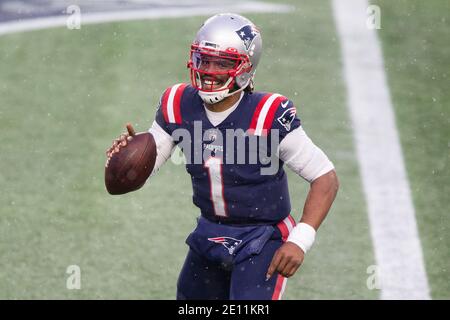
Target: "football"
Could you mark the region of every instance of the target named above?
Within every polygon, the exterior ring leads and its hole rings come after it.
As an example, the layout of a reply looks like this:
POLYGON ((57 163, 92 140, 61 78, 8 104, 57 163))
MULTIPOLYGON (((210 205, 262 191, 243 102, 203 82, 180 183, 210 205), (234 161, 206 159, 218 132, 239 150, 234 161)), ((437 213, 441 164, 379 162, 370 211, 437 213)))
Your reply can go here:
POLYGON ((143 133, 132 134, 132 139, 128 142, 126 146, 121 148, 119 152, 115 153, 105 167, 105 185, 108 192, 113 195, 124 194, 138 189, 143 186, 153 170, 157 154, 155 141, 152 135, 148 132, 141 132, 143 133))

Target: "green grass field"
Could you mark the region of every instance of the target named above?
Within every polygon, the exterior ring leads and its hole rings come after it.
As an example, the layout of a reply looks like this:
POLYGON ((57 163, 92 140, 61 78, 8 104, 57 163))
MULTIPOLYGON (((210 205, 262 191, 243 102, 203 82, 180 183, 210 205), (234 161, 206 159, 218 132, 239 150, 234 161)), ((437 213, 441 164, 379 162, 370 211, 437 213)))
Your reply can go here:
MULTIPOLYGON (((189 80, 185 64, 190 43, 204 17, 194 17, 85 26, 78 30, 56 29, 0 36, 0 133, 3 138, 0 148, 2 168, 0 176, 0 299, 174 299, 177 278, 187 250, 184 240, 194 226, 198 211, 191 201, 192 192, 189 177, 184 168, 169 163, 138 192, 118 197, 108 196, 103 183, 105 151, 113 139, 122 132, 127 121, 133 122, 138 131, 146 130, 153 120, 159 96, 168 85, 189 80), (68 290, 66 269, 70 264, 81 267, 81 290, 68 290)), ((289 280, 284 299, 377 299, 380 291, 366 289, 367 267, 375 264, 368 220, 346 103, 339 44, 329 2, 303 1, 295 11, 285 14, 246 14, 261 28, 265 48, 256 79, 257 90, 279 92, 291 98, 296 104, 305 129, 316 143, 327 153, 336 166, 341 185, 338 197, 299 273, 289 280)), ((445 40, 449 35, 447 2, 434 2, 430 5, 417 1, 377 1, 382 10, 382 28, 379 32, 414 201, 432 296, 438 299, 450 299, 448 197, 450 193, 449 152, 450 120, 448 86, 450 47, 445 40)), ((294 216, 299 219, 309 185, 296 175, 288 173, 294 216)))
POLYGON ((372 1, 383 9, 383 26, 379 33, 382 41, 386 68, 403 149, 413 197, 432 297, 438 299, 450 299, 450 228, 449 217, 450 209, 450 97, 449 93, 450 61, 450 46, 446 40, 450 34, 450 24, 449 20, 450 2, 443 0, 426 3, 422 1, 384 1, 372 1))

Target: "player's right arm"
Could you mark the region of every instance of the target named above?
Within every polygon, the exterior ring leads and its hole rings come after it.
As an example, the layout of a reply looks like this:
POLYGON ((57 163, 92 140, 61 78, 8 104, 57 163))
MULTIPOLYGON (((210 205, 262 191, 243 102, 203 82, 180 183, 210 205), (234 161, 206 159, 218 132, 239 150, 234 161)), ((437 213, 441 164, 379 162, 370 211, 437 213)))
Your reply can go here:
POLYGON ((166 132, 158 123, 155 119, 151 127, 148 131, 153 135, 156 145, 157 155, 154 168, 151 174, 152 175, 156 174, 163 165, 171 156, 173 152, 176 145, 175 144, 173 139, 171 135, 166 132))
MULTIPOLYGON (((166 161, 170 158, 175 146, 173 138, 155 121, 154 121, 151 127, 147 132, 151 133, 155 141, 156 146, 157 154, 154 167, 151 176, 157 173, 166 161)), ((133 135, 130 131, 134 131, 131 125, 127 125, 128 132, 121 134, 118 138, 113 141, 113 145, 107 149, 106 153, 108 162, 114 154, 120 152, 121 149, 127 146, 128 141, 131 141, 133 135)))
MULTIPOLYGON (((154 121, 151 128, 147 131, 151 133, 155 141, 157 153, 154 167, 151 176, 157 173, 159 170, 170 157, 175 147, 175 143, 170 135, 160 127, 156 121, 154 121)), ((114 140, 112 146, 106 150, 107 160, 107 165, 110 160, 112 156, 116 153, 120 152, 121 149, 126 147, 129 141, 133 139, 133 135, 134 130, 131 125, 127 125, 128 132, 121 134, 118 138, 114 140)))
MULTIPOLYGON (((169 87, 162 95, 160 98, 159 103, 154 122, 148 132, 151 133, 155 141, 157 153, 154 167, 151 176, 158 172, 162 166, 170 157, 173 152, 176 145, 170 133, 170 127, 166 120, 167 116, 164 116, 163 108, 162 108, 164 97, 170 93, 171 87, 169 87)), ((131 125, 127 126, 128 132, 121 134, 118 138, 114 140, 111 147, 107 149, 106 154, 108 159, 107 162, 111 159, 112 155, 118 152, 127 145, 128 142, 131 141, 133 135, 130 130, 134 131, 131 125)))

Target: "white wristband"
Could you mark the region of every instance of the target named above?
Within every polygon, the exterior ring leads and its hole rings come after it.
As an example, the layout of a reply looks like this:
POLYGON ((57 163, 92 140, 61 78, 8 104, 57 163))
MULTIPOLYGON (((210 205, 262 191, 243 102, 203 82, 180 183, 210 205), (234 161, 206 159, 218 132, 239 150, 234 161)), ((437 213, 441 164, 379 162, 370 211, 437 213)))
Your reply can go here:
POLYGON ((288 241, 292 242, 299 246, 304 252, 305 253, 311 248, 314 242, 316 233, 315 229, 311 226, 305 223, 300 223, 294 227, 290 233, 287 240, 288 241))

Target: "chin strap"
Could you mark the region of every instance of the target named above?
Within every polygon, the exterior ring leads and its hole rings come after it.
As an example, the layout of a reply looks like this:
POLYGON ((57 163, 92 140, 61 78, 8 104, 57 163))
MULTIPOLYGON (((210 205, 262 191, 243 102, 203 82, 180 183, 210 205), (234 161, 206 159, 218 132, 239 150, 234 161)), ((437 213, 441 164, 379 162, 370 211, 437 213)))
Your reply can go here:
POLYGON ((211 92, 199 90, 198 93, 204 102, 208 104, 212 104, 217 103, 230 96, 240 92, 244 90, 250 83, 252 83, 251 79, 250 78, 246 85, 236 90, 231 91, 227 88, 223 90, 219 91, 211 92))
POLYGON ((209 104, 213 104, 221 101, 228 96, 229 90, 230 89, 226 89, 221 91, 215 92, 208 92, 200 90, 199 91, 198 93, 199 95, 205 103, 209 104))

